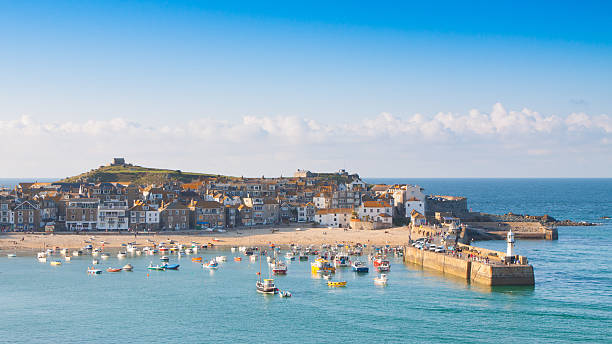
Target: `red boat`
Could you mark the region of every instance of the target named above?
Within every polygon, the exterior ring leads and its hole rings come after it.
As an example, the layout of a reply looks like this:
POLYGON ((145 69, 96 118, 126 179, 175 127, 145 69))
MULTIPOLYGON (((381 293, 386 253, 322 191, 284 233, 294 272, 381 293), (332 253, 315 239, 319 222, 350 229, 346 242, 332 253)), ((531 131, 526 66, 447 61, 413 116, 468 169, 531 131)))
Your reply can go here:
POLYGON ((110 268, 110 267, 105 271, 110 272, 119 272, 123 270, 119 268, 110 268))
POLYGON ((380 271, 389 271, 390 269, 390 262, 387 260, 380 257, 378 257, 374 259, 373 264, 376 269, 380 271))
POLYGON ((273 274, 278 275, 285 275, 287 272, 287 265, 284 263, 280 261, 277 261, 273 266, 272 270, 273 274))

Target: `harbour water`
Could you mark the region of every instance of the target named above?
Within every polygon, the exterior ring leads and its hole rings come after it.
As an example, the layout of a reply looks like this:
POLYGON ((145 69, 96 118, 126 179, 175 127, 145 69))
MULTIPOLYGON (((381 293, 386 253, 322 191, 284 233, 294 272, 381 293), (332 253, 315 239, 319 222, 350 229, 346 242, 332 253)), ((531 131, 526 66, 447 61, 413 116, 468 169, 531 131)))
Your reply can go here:
MULTIPOLYGON (((145 269, 151 260, 157 264, 159 256, 140 256, 119 260, 113 256, 99 265, 103 268, 131 263, 135 272, 103 273, 98 276, 88 276, 85 272, 91 261, 91 256, 74 258, 58 267, 40 263, 33 257, 7 258, 4 251, 0 259, 0 341, 10 343, 55 342, 73 343, 92 342, 249 342, 310 343, 333 342, 454 342, 506 343, 609 342, 612 337, 612 242, 612 221, 599 218, 611 214, 612 180, 396 180, 420 184, 430 193, 458 194, 467 196, 472 209, 490 212, 525 212, 538 215, 547 213, 555 217, 602 222, 600 227, 560 227, 558 241, 517 241, 517 252, 528 257, 535 269, 536 287, 507 287, 485 288, 401 263, 400 257, 393 260, 387 288, 373 285, 374 272, 359 276, 347 269, 338 273, 337 279, 349 281, 347 288, 328 288, 323 280, 311 277, 309 262, 291 262, 288 275, 275 278, 278 286, 294 293, 289 299, 257 294, 254 286, 259 263, 233 261, 231 251, 199 253, 208 258, 221 254, 229 256, 218 271, 208 271, 186 257, 170 261, 182 265, 179 271, 149 271, 145 269)), ((482 247, 503 249, 505 242, 477 242, 482 247)))

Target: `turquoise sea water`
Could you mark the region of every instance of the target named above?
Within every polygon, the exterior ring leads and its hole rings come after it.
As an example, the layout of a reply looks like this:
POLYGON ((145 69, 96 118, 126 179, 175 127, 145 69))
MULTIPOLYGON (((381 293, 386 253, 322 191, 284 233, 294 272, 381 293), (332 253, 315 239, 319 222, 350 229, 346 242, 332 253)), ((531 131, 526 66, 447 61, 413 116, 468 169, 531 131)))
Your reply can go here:
MULTIPOLYGON (((393 260, 387 288, 373 285, 374 272, 358 277, 348 269, 338 273, 338 279, 348 280, 348 288, 331 289, 310 274, 309 262, 291 262, 288 275, 276 278, 278 286, 294 293, 291 299, 256 294, 254 286, 259 263, 233 262, 231 252, 199 252, 205 257, 227 254, 229 260, 217 271, 209 272, 187 258, 171 260, 182 264, 179 271, 149 272, 144 269, 153 258, 149 256, 132 257, 119 261, 113 256, 99 267, 121 266, 128 262, 135 266, 135 271, 89 276, 85 273, 92 257, 81 257, 57 267, 38 262, 34 257, 7 258, 4 251, 0 257, 0 343, 62 342, 69 343, 96 342, 117 343, 184 342, 232 342, 326 343, 411 342, 452 343, 461 342, 498 343, 609 342, 612 337, 612 223, 598 218, 611 213, 612 180, 573 180, 569 183, 557 180, 410 180, 438 193, 467 195, 474 210, 497 212, 508 210, 603 222, 602 226, 560 228, 558 241, 517 241, 518 254, 528 256, 535 269, 536 287, 510 287, 486 288, 402 264, 399 259, 393 260)), ((505 245, 502 241, 478 242, 483 247, 502 249, 505 245)))

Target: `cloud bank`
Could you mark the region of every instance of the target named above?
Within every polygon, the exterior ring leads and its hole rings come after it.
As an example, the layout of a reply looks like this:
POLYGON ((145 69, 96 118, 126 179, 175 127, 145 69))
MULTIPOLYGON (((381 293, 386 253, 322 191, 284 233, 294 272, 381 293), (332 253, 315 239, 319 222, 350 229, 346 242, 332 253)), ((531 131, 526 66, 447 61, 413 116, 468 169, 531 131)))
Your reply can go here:
POLYGON ((170 122, 157 126, 121 118, 58 123, 37 120, 27 116, 0 122, 0 135, 5 139, 0 152, 10 158, 0 176, 5 177, 34 176, 60 176, 76 173, 108 161, 112 156, 125 156, 128 160, 138 164, 237 175, 275 175, 291 173, 295 168, 326 169, 348 168, 367 176, 443 177, 610 176, 612 155, 612 116, 572 113, 566 116, 544 115, 529 109, 510 111, 497 102, 488 113, 472 110, 465 114, 441 113, 430 116, 420 114, 404 117, 383 113, 374 117, 333 124, 292 116, 260 117, 246 116, 238 121, 204 118, 183 122, 170 122), (593 168, 585 169, 587 163, 593 168))

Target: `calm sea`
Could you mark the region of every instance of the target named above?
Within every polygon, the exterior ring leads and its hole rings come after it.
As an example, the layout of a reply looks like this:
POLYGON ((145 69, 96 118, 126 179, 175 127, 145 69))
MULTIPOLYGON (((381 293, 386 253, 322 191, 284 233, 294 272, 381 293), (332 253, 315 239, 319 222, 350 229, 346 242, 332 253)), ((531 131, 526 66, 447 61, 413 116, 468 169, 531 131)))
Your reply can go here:
MULTIPOLYGON (((387 288, 373 285, 374 273, 358 276, 347 270, 339 272, 337 278, 349 281, 347 288, 329 289, 324 282, 311 276, 309 262, 291 262, 288 275, 276 278, 278 286, 294 293, 291 299, 256 294, 254 286, 259 263, 233 262, 231 252, 204 252, 204 258, 225 254, 229 260, 217 271, 209 272, 187 258, 171 260, 181 265, 180 271, 148 272, 144 269, 154 257, 131 257, 120 261, 113 256, 100 267, 121 266, 128 262, 135 266, 135 272, 87 276, 85 271, 92 257, 75 258, 59 267, 37 262, 33 257, 7 258, 4 251, 0 257, 0 342, 15 343, 50 342, 77 343, 87 342, 176 343, 231 342, 325 343, 416 342, 447 343, 533 343, 588 342, 609 343, 612 336, 612 223, 600 216, 612 216, 612 180, 535 180, 464 179, 460 180, 394 180, 390 181, 416 183, 426 188, 428 193, 466 195, 472 209, 490 212, 524 212, 532 214, 547 213, 555 217, 602 222, 602 226, 560 228, 558 241, 517 241, 518 254, 528 256, 535 269, 536 287, 485 288, 402 264, 398 258, 393 261, 387 288)), ((502 249, 505 245, 502 241, 478 242, 483 247, 502 249)))

